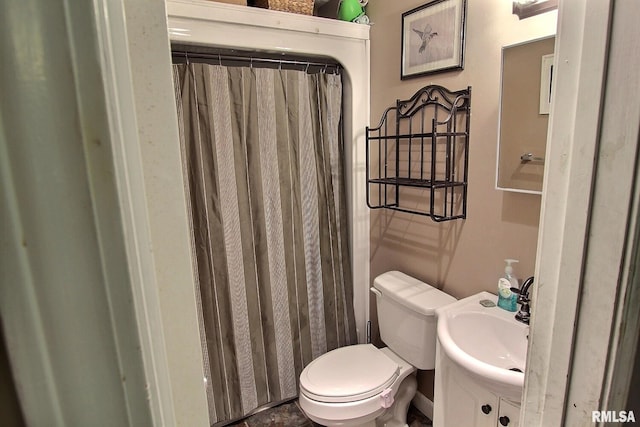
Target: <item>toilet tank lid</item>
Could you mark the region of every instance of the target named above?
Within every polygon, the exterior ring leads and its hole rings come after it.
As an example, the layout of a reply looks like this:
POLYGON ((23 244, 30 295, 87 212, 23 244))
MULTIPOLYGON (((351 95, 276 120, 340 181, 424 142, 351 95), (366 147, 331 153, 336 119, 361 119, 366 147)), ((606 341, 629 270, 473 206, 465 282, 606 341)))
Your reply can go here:
POLYGON ((435 315, 435 310, 440 307, 450 304, 456 301, 454 297, 443 292, 419 280, 397 271, 390 271, 378 276, 374 281, 374 287, 385 296, 401 304, 406 306, 414 311, 428 316, 435 315))

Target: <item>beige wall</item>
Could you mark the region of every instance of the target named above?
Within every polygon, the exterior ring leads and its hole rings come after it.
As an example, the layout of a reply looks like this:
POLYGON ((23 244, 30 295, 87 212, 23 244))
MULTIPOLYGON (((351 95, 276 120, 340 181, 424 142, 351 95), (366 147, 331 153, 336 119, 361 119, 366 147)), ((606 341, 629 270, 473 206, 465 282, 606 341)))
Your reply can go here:
MULTIPOLYGON (((472 107, 469 166, 468 219, 439 224, 425 217, 384 210, 371 211, 371 277, 392 269, 401 270, 433 285, 458 298, 462 298, 484 290, 495 292, 498 278, 503 272, 505 258, 515 258, 521 260, 514 270, 520 279, 533 274, 534 268, 541 196, 505 192, 495 189, 495 178, 501 58, 501 47, 555 33, 557 12, 551 12, 521 21, 511 13, 511 2, 504 0, 468 0, 464 70, 431 75, 400 81, 401 13, 423 4, 425 0, 370 0, 366 10, 373 23, 371 34, 371 123, 377 126, 382 112, 399 98, 406 99, 421 87, 437 83, 456 91, 472 85, 472 107)), ((420 373, 420 390, 428 397, 432 396, 429 373, 420 373)), ((372 299, 373 337, 377 336, 375 303, 372 299)))

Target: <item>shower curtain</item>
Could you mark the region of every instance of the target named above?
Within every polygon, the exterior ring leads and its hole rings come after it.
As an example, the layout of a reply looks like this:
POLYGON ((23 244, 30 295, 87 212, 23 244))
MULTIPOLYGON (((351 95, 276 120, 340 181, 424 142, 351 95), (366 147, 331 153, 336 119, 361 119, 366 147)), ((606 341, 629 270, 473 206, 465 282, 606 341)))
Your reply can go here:
POLYGON ((239 67, 190 63, 173 65, 185 175, 191 212, 195 266, 199 291, 198 298, 210 420, 212 424, 244 416, 260 406, 296 396, 299 376, 303 368, 316 357, 330 350, 356 342, 351 271, 349 259, 340 126, 342 89, 340 76, 326 73, 308 74, 302 71, 239 67))

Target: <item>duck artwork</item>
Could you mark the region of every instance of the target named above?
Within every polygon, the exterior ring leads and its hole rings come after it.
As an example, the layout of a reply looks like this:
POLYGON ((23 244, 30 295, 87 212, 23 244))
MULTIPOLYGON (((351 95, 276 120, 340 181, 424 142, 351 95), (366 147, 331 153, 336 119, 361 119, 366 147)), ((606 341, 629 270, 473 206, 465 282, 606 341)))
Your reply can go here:
POLYGON ((418 51, 419 53, 423 53, 428 45, 432 38, 438 35, 438 33, 432 31, 432 25, 426 24, 423 31, 413 28, 413 31, 419 36, 421 40, 421 44, 418 51))

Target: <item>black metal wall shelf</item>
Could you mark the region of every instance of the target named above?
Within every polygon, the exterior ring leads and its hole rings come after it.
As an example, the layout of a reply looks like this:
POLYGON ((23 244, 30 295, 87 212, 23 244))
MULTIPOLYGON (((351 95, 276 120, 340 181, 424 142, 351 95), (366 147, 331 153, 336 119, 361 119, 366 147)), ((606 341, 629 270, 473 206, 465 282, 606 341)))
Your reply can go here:
POLYGON ((438 222, 466 218, 467 210, 467 185, 471 88, 452 92, 442 86, 432 85, 420 89, 409 100, 397 100, 396 105, 385 110, 378 126, 366 129, 367 203, 371 209, 384 208, 427 216, 438 222))

